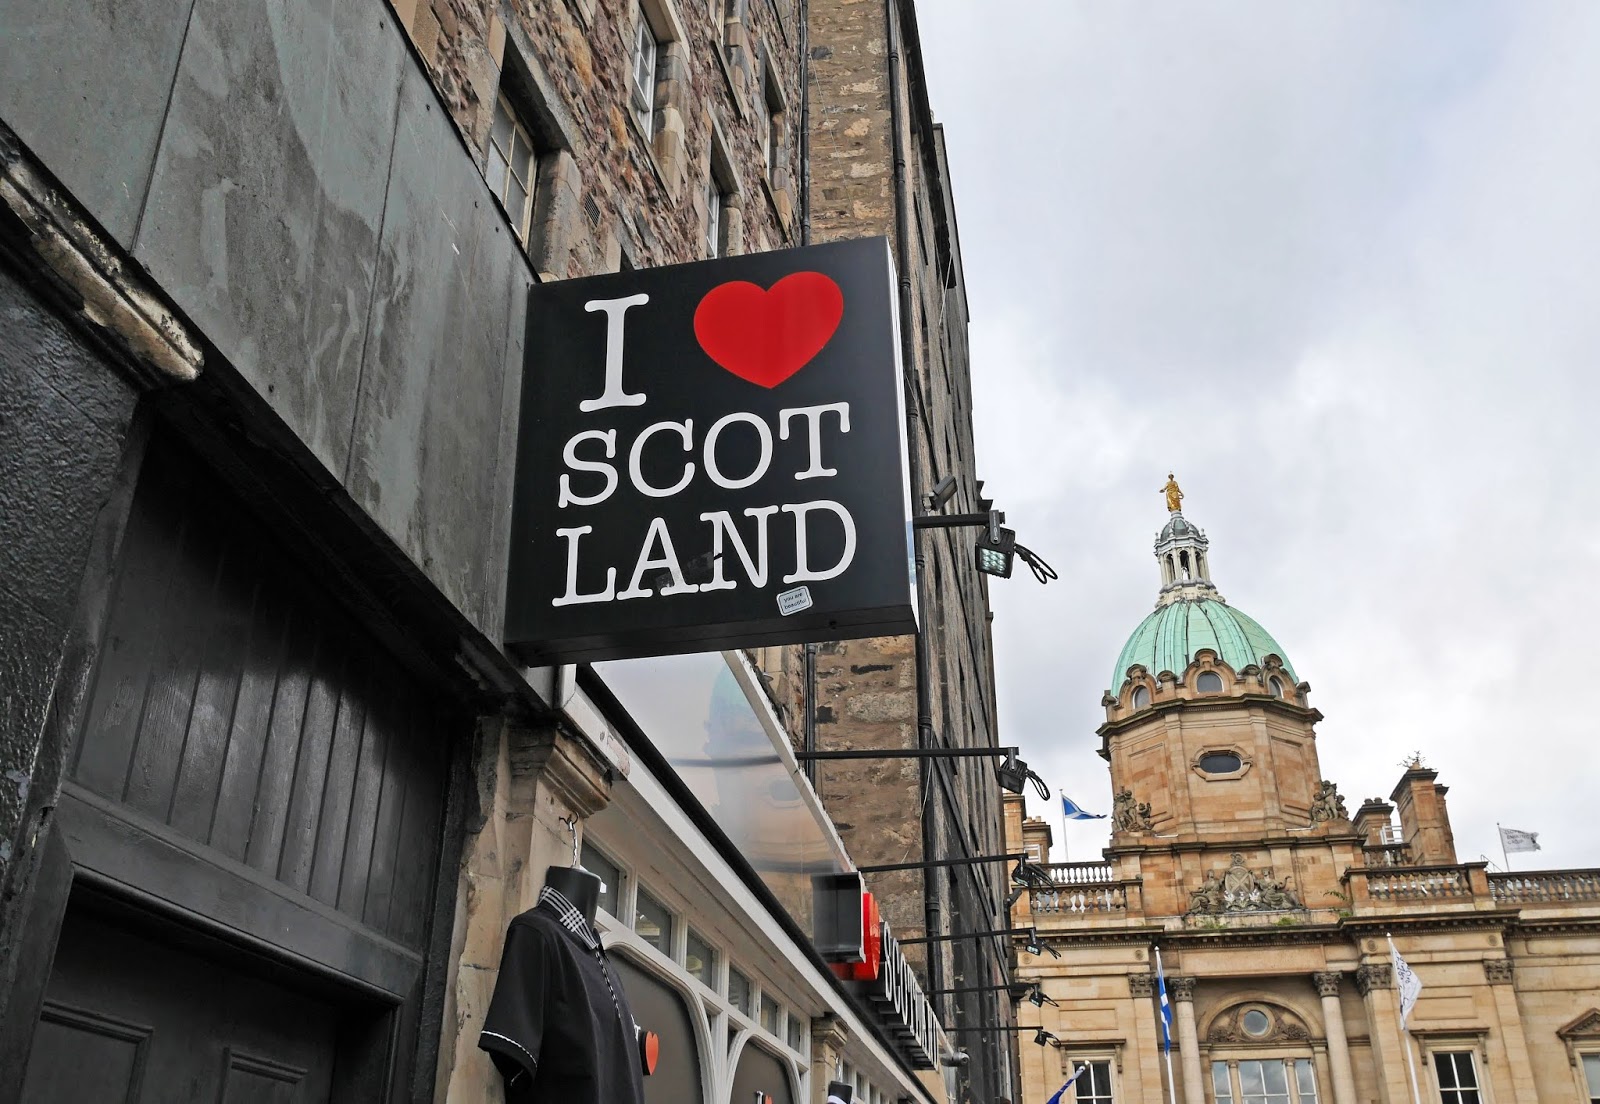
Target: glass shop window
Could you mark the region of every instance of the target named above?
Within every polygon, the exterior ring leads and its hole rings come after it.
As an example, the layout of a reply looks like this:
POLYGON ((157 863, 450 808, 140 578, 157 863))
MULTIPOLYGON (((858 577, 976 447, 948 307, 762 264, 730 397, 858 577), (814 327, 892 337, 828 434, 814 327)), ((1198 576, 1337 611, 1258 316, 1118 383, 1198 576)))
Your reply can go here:
POLYGON ((580 852, 580 867, 599 877, 602 883, 599 898, 599 908, 613 916, 620 916, 620 893, 622 874, 620 867, 608 859, 585 841, 580 852))
POLYGON ((728 987, 728 1001, 733 1008, 747 1016, 751 1014, 752 985, 749 978, 736 969, 730 967, 728 987))
POLYGON ((671 955, 674 917, 668 909, 641 887, 638 891, 635 912, 635 931, 642 938, 664 954, 671 955))
POLYGON ((687 934, 686 944, 685 967, 690 974, 707 986, 716 989, 716 954, 709 942, 694 929, 690 927, 687 934))

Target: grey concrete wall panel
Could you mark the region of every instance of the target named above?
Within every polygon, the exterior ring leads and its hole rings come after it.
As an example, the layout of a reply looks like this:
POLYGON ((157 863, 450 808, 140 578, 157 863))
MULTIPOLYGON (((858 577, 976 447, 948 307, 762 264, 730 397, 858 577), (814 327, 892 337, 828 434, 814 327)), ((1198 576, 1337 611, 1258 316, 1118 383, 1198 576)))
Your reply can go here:
POLYGON ((344 0, 288 0, 272 3, 199 0, 192 16, 135 254, 186 312, 336 475, 346 464, 382 214, 403 48, 386 5, 344 0))
POLYGON ((130 246, 145 194, 193 0, 7 0, 0 4, 0 116, 120 244, 130 246))
POLYGON ((64 644, 73 621, 98 517, 117 480, 136 397, 129 385, 95 358, 73 332, 0 267, 0 885, 6 881, 32 784, 40 783, 40 743, 62 667, 64 644))
POLYGON ((347 488, 454 604, 495 641, 503 616, 495 600, 504 568, 504 549, 491 546, 497 512, 509 510, 509 498, 495 498, 497 472, 511 461, 504 438, 504 377, 521 363, 507 360, 507 331, 521 324, 512 314, 513 294, 529 281, 522 253, 421 72, 409 67, 405 76, 347 488))

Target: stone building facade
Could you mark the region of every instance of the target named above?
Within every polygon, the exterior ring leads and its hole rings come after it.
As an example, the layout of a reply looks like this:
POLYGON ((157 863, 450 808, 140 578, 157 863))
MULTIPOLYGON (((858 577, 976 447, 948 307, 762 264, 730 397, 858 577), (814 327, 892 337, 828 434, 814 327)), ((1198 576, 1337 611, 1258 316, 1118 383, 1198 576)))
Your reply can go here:
MULTIPOLYGON (((22 0, 8 6, 0 36, 0 521, 5 569, 0 584, 0 1068, 53 1077, 103 1076, 106 1099, 137 1072, 141 1007, 188 1015, 194 1054, 239 1012, 229 995, 252 993, 263 1041, 304 1057, 248 1067, 261 1077, 293 1067, 338 1099, 498 1100, 498 1080, 475 1044, 507 919, 532 905, 544 867, 567 864, 598 821, 617 873, 607 935, 687 996, 707 1058, 699 1074, 706 1099, 744 1097, 754 1053, 786 1087, 773 1099, 820 1099, 828 1078, 848 1068, 864 1099, 946 1099, 938 1074, 917 1076, 808 953, 675 791, 605 695, 569 670, 524 670, 502 647, 504 584, 528 288, 555 279, 803 244, 806 220, 807 65, 829 49, 797 0, 353 0, 249 4, 163 0, 132 9, 95 0, 22 0), (680 912, 663 930, 635 918, 652 892, 680 912), (728 935, 697 962, 710 983, 690 978, 689 936, 728 935), (88 1006, 115 990, 133 1002, 119 1011, 88 1006)), ((949 191, 924 112, 915 141, 946 211, 949 191)), ((830 126, 849 131, 849 89, 834 81, 830 126)), ((881 94, 861 114, 881 131, 881 94)), ((833 237, 883 231, 865 219, 833 237)), ((7 1077, 0 1101, 25 1090, 7 1077)))
POLYGON ((1386 799, 1368 798, 1353 811, 1319 767, 1310 690, 1270 634, 1222 598, 1211 578, 1207 537, 1174 508, 1156 544, 1163 583, 1157 608, 1135 631, 1118 660, 1100 735, 1115 795, 1111 843, 1100 863, 1049 863, 1050 829, 1008 797, 1007 837, 1025 846, 1050 875, 1024 896, 1025 915, 1043 939, 1042 955, 1020 952, 1019 979, 1035 982, 1052 1002, 1023 1008, 1045 1045, 1022 1044, 1027 1104, 1040 1104, 1082 1063, 1096 1100, 1168 1100, 1153 953, 1159 949, 1172 1008, 1174 1085, 1183 1104, 1263 1104, 1267 1101, 1400 1104, 1411 1099, 1409 1047, 1423 1100, 1521 1102, 1593 1099, 1600 1081, 1600 877, 1593 870, 1490 874, 1484 864, 1458 860, 1439 772, 1413 761, 1386 799), (1424 986, 1402 1033, 1390 940, 1424 986))
MULTIPOLYGON (((809 0, 809 233, 813 242, 882 234, 890 239, 903 291, 901 317, 915 509, 928 509, 921 497, 946 476, 955 478, 957 490, 943 511, 964 514, 988 509, 974 453, 967 300, 952 185, 941 127, 932 119, 913 3, 809 0)), ((917 533, 917 563, 922 582, 922 636, 852 640, 805 648, 767 649, 757 656, 789 718, 797 747, 820 750, 991 747, 999 745, 987 577, 975 570, 971 529, 927 529, 917 533)), ((1012 1091, 1011 1003, 1001 987, 1009 976, 1008 951, 1002 938, 962 938, 967 933, 1007 928, 1003 866, 981 863, 869 873, 867 881, 899 938, 917 939, 933 932, 958 938, 906 949, 934 992, 942 1017, 971 1061, 958 1072, 963 1088, 976 1100, 1002 1099, 1012 1091)), ((994 758, 822 760, 812 765, 816 788, 852 854, 863 867, 997 855, 1005 848, 994 758)))

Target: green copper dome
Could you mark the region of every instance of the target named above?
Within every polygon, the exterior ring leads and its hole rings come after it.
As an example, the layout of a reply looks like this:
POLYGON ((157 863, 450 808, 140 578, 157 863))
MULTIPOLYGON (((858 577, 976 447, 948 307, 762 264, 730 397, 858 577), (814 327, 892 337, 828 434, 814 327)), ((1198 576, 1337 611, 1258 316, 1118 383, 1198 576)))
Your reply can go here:
POLYGON ((1128 667, 1141 663, 1153 676, 1167 670, 1181 675, 1199 649, 1209 648, 1236 671, 1250 664, 1261 665, 1268 654, 1279 656, 1286 674, 1298 681, 1284 649, 1255 620, 1216 597, 1181 598, 1160 606, 1140 623, 1119 655, 1110 688, 1115 693, 1124 683, 1128 667))

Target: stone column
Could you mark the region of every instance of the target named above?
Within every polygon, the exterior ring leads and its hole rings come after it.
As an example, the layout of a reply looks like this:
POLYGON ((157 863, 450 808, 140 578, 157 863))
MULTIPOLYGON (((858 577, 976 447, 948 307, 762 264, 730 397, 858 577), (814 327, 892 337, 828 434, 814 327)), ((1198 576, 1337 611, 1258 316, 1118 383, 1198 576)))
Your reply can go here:
POLYGON ((1407 1104, 1411 1099, 1407 1068, 1408 1058, 1405 1048, 1410 1046, 1409 1037, 1403 1037, 1399 1024, 1398 994, 1393 991, 1392 965, 1386 961, 1362 966, 1356 972, 1356 986, 1363 1000, 1378 1086, 1383 1104, 1407 1104))
POLYGON ((435 1100, 489 1103, 502 1100, 502 1082, 487 1054, 476 1047, 480 1028, 495 986, 506 928, 512 918, 535 905, 547 867, 572 865, 574 832, 580 822, 606 806, 610 796, 609 768, 580 739, 552 727, 527 728, 498 717, 481 720, 474 750, 477 819, 469 821, 461 862, 449 969, 455 981, 446 989, 435 1100))
POLYGON ((1176 977, 1169 979, 1169 988, 1174 1001, 1182 1072, 1182 1091, 1185 1104, 1205 1104, 1205 1095, 1193 1002, 1196 979, 1192 977, 1176 977))
POLYGON ((1332 1075, 1334 1104, 1357 1104, 1353 1072, 1340 999, 1341 974, 1337 971, 1316 972, 1312 976, 1321 999, 1330 1070, 1332 1075))
POLYGON ((839 1067, 844 1047, 848 1040, 848 1033, 839 1019, 831 1014, 811 1020, 811 1089, 809 1098, 812 1104, 825 1104, 827 1086, 839 1067))
MULTIPOLYGON (((1483 967, 1490 987, 1500 1026, 1499 1041, 1504 1052, 1501 1064, 1510 1083, 1507 1087, 1513 1099, 1537 1099, 1537 1089, 1523 1025, 1514 989, 1514 969, 1512 959, 1484 960, 1483 967)), ((1489 1045, 1493 1047, 1494 1037, 1491 1033, 1489 1045)))

